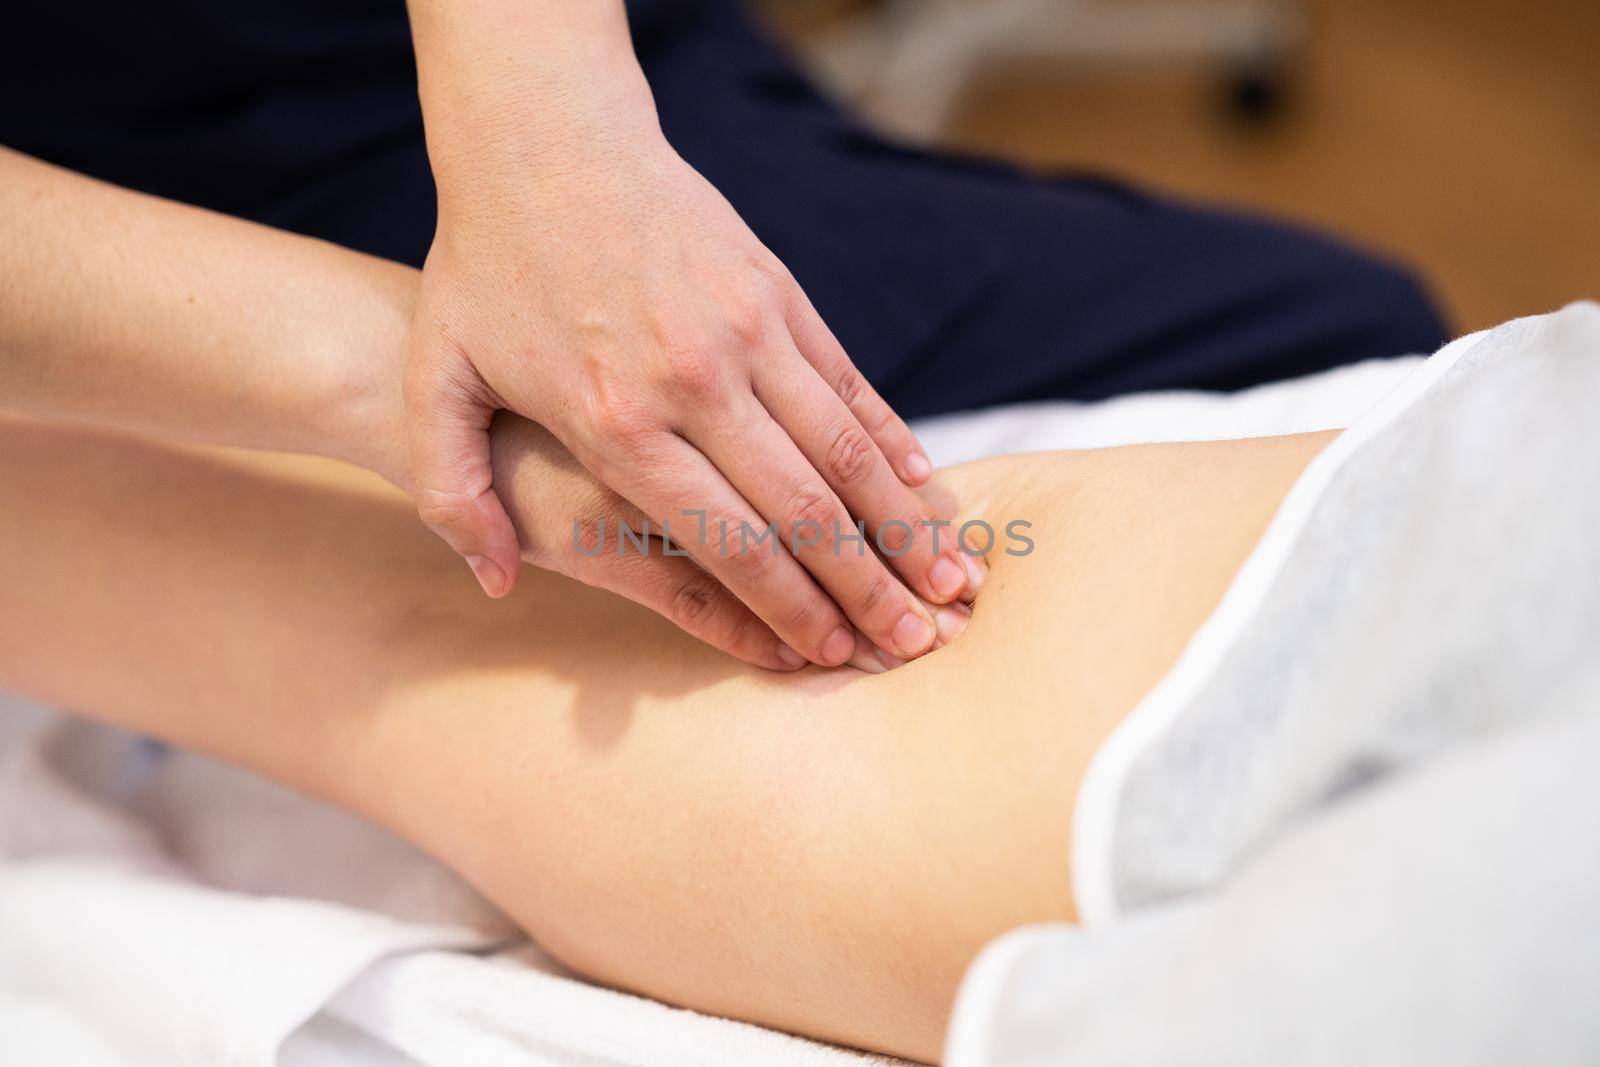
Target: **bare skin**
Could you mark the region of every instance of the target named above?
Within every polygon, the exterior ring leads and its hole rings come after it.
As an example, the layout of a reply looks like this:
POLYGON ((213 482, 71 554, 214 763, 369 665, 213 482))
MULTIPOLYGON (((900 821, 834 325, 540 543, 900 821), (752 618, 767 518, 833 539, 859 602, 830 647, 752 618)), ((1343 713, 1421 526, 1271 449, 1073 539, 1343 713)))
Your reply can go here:
MULTIPOLYGON (((1030 520, 1036 551, 1022 558, 990 553, 991 572, 960 641, 885 675, 816 667, 781 676, 730 660, 637 605, 539 570, 502 601, 487 601, 444 546, 416 523, 404 498, 374 477, 326 461, 175 450, 70 430, 0 423, 0 685, 218 755, 362 813, 419 843, 465 875, 562 960, 592 978, 679 1004, 855 1046, 933 1061, 961 971, 985 941, 1020 923, 1074 918, 1069 879, 1070 817, 1078 782, 1096 746, 1169 666, 1220 596, 1295 478, 1332 435, 1009 457, 938 472, 927 489, 966 517, 1030 520)), ((535 509, 548 479, 541 430, 507 421, 496 427, 496 478, 514 519, 535 509)))
MULTIPOLYGON (((781 284, 808 357, 788 345, 778 360, 741 341, 731 353, 720 316, 776 277, 746 263, 754 239, 720 198, 679 160, 667 167, 689 191, 663 207, 660 174, 608 168, 608 189, 657 223, 650 237, 609 206, 600 211, 614 232, 602 239, 583 221, 594 209, 590 165, 558 168, 590 194, 545 188, 536 210, 504 202, 472 213, 479 236, 443 230, 426 274, 311 239, 105 184, 0 148, 0 412, 142 432, 165 440, 312 452, 367 466, 406 490, 435 530, 470 558, 496 594, 515 581, 515 557, 641 602, 728 654, 775 671, 843 661, 861 632, 907 659, 933 646, 938 604, 963 598, 983 577, 946 543, 937 566, 919 499, 886 464, 884 448, 903 466, 916 442, 845 358, 791 280, 781 284), (722 476, 760 489, 761 516, 786 527, 798 520, 851 528, 840 501, 876 531, 890 518, 913 523, 915 545, 891 561, 813 548, 751 570, 719 557, 704 571, 679 557, 641 566, 539 550, 566 545, 569 527, 549 508, 507 527, 487 464, 487 430, 504 391, 526 408, 538 397, 544 423, 576 444, 552 470, 563 494, 609 501, 613 520, 670 519, 686 506, 739 515, 762 524, 722 476), (688 317, 668 330, 705 388, 692 404, 723 472, 673 432, 687 387, 662 367, 651 316, 668 304, 688 317), (515 225, 530 209, 557 250, 532 248, 515 225), (538 298, 505 287, 539 263, 538 298), (741 391, 734 380, 750 358, 765 369, 741 391), (448 344, 430 344, 446 318, 457 324, 448 344), (566 410, 604 414, 604 433, 566 410), (891 640, 909 611, 914 641, 891 640), (577 373, 570 357, 593 359, 592 377, 577 373), (670 295, 681 288, 694 294, 692 313, 670 295), (496 389, 477 377, 494 360, 496 389), (582 269, 557 252, 577 248, 582 269)), ((631 59, 620 2, 550 0, 533 13, 526 4, 492 4, 479 13, 532 21, 544 43, 557 16, 597 17, 631 59)), ((480 52, 470 47, 433 69, 485 73, 480 52)), ((487 25, 451 15, 424 20, 476 40, 487 25)), ((556 67, 533 53, 512 53, 489 32, 495 54, 548 72, 556 67)), ((465 167, 465 186, 480 192, 490 187, 476 165, 465 167)), ((515 159, 516 188, 525 196, 537 185, 515 159)), ((482 144, 480 115, 465 124, 482 144)))

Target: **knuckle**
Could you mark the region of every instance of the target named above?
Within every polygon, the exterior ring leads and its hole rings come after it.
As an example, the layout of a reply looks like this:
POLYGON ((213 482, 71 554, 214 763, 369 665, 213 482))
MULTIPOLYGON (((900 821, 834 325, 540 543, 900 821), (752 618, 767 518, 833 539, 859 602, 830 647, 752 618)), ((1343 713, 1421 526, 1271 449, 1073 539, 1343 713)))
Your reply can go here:
POLYGON ((685 628, 702 626, 715 615, 720 603, 719 588, 715 580, 707 576, 697 575, 678 584, 671 596, 669 611, 673 621, 685 628))
POLYGON ((855 367, 847 366, 839 375, 835 384, 835 391, 846 406, 854 409, 866 394, 866 381, 855 367))
POLYGON ((723 564, 736 579, 747 584, 759 584, 777 566, 777 553, 780 549, 770 551, 753 547, 737 551, 732 551, 721 557, 723 564))
POLYGON ((822 603, 820 596, 807 596, 790 605, 783 614, 783 620, 789 631, 795 633, 816 634, 819 640, 825 638, 837 624, 834 620, 834 613, 822 603))
POLYGON ((790 530, 794 531, 803 524, 811 524, 819 528, 818 532, 825 537, 833 534, 830 525, 837 513, 831 495, 817 486, 808 486, 796 492, 792 497, 786 510, 790 530))
POLYGON ((862 613, 868 615, 875 614, 889 602, 895 584, 886 575, 879 573, 858 590, 855 597, 856 608, 862 613))
POLYGON ((866 431, 858 425, 850 425, 838 434, 830 448, 827 460, 828 469, 837 484, 854 486, 867 477, 873 469, 876 449, 866 431))
POLYGON ((914 539, 914 534, 907 524, 902 522, 887 522, 878 530, 878 536, 885 548, 894 553, 903 554, 909 549, 914 539))
POLYGON ((723 371, 717 359, 711 355, 711 345, 699 339, 679 338, 662 344, 665 384, 698 403, 714 403, 720 401, 726 392, 723 371))
POLYGON ((858 419, 870 434, 877 435, 890 428, 895 420, 893 412, 877 395, 870 385, 857 369, 852 366, 840 375, 836 391, 846 405, 857 414, 858 419))
POLYGON ((453 528, 465 522, 471 514, 474 498, 463 493, 426 489, 417 492, 416 501, 418 514, 424 524, 432 528, 453 528))
POLYGON ((595 449, 600 453, 618 452, 629 457, 640 448, 652 425, 639 404, 611 394, 595 398, 589 407, 588 419, 595 449))
POLYGON ((724 312, 728 331, 736 342, 748 348, 762 344, 770 335, 772 314, 762 301, 753 299, 735 302, 724 312))

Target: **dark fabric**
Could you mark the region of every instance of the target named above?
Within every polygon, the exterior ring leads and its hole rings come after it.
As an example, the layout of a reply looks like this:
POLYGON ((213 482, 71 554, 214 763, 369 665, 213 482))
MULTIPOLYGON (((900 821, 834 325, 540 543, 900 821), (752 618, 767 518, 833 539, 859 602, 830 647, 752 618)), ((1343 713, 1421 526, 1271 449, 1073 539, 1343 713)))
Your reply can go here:
MULTIPOLYGON (((762 240, 789 266, 856 362, 904 415, 916 416, 1005 401, 1051 397, 1093 398, 1136 389, 1183 387, 1230 389, 1374 356, 1429 350, 1445 339, 1439 318, 1413 279, 1390 264, 1280 223, 1175 204, 1090 176, 1033 177, 1001 165, 911 150, 875 136, 819 94, 731 0, 638 0, 629 6, 636 44, 670 142, 725 194, 762 240)), ((434 210, 405 11, 399 0, 158 0, 142 4, 55 0, 14 10, 0 45, 0 143, 123 184, 327 239, 420 266, 432 235, 434 210)))

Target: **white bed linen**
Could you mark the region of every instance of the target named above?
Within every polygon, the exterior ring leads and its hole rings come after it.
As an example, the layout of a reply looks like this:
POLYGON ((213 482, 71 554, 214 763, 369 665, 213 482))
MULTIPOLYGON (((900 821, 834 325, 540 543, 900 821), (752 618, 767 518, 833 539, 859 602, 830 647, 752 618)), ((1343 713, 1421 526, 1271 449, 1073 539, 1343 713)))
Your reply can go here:
MULTIPOLYGON (((0 698, 0 1032, 8 1063, 219 1065, 562 1065, 862 1064, 882 1061, 738 1023, 698 1015, 582 983, 508 932, 504 920, 449 874, 399 841, 347 815, 203 758, 181 753, 153 762, 138 740, 116 730, 69 721, 0 698)), ((1373 362, 1235 394, 1158 393, 1093 404, 1046 403, 931 420, 918 427, 937 464, 1004 452, 1291 432, 1347 425, 1417 366, 1416 358, 1373 362)))
POLYGON ((1299 480, 1220 603, 1171 670, 1097 750, 1076 796, 1071 876, 1084 925, 1013 932, 971 967, 957 1004, 949 1057, 952 1067, 1087 1064, 1585 1065, 1600 1062, 1600 775, 1600 462, 1600 307, 1587 303, 1462 339, 1435 356, 1325 450, 1299 480))

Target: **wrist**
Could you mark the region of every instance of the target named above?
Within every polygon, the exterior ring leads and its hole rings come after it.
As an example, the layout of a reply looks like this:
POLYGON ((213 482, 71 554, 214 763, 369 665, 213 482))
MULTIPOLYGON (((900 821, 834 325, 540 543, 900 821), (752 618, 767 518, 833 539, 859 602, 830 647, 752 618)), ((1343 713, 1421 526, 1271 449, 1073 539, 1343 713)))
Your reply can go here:
POLYGON ((314 452, 373 470, 403 488, 410 468, 405 441, 402 384, 405 346, 417 292, 418 272, 398 264, 351 253, 353 264, 339 329, 327 331, 322 340, 329 346, 320 362, 327 370, 314 387, 315 395, 307 407, 314 452))
POLYGON ((664 144, 651 91, 633 52, 621 3, 585 2, 534 17, 544 5, 517 3, 516 10, 470 19, 432 16, 414 0, 420 90, 430 160, 439 194, 441 222, 453 215, 479 214, 500 219, 523 204, 538 203, 541 189, 575 178, 581 180, 624 157, 641 153, 657 142, 664 144))

